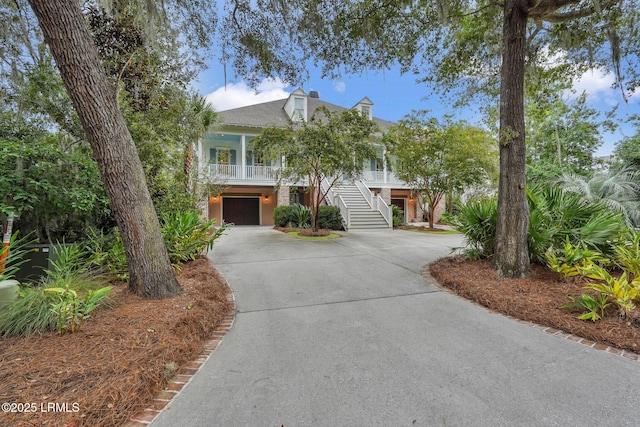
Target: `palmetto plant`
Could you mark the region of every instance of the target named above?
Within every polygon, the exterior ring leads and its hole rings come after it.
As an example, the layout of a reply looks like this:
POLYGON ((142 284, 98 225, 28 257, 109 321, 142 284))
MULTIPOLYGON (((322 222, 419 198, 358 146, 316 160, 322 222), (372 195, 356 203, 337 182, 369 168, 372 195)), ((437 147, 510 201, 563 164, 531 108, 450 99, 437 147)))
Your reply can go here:
POLYGON ((589 178, 567 173, 563 174, 556 182, 564 191, 579 195, 586 201, 591 203, 600 202, 612 211, 622 213, 629 222, 636 227, 640 225, 640 171, 630 168, 624 168, 618 171, 596 172, 589 178))
POLYGON ((545 253, 549 247, 559 248, 564 247, 567 241, 606 254, 612 253, 611 242, 616 240, 625 230, 625 225, 620 213, 612 212, 601 202, 592 202, 585 200, 582 196, 565 191, 556 186, 548 185, 537 185, 527 189, 530 209, 529 248, 532 260, 545 263, 545 253))

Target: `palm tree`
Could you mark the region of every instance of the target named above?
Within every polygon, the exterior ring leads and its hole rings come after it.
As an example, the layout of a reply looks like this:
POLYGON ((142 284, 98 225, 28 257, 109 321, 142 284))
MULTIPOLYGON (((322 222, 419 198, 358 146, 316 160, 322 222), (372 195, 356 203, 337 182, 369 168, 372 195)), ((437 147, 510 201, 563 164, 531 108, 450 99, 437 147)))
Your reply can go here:
POLYGON ((565 191, 581 195, 584 199, 590 202, 601 202, 614 211, 623 213, 631 225, 636 227, 640 226, 640 170, 628 167, 616 171, 596 172, 590 178, 568 173, 564 173, 556 182, 565 191))
MULTIPOLYGON (((197 127, 194 135, 196 139, 200 139, 205 136, 207 132, 217 128, 220 124, 220 117, 209 102, 207 102, 206 98, 201 96, 194 96, 190 102, 190 110, 196 119, 197 127)), ((193 192, 193 168, 195 157, 195 150, 194 141, 189 141, 185 143, 183 169, 185 176, 185 191, 189 192, 193 192)))

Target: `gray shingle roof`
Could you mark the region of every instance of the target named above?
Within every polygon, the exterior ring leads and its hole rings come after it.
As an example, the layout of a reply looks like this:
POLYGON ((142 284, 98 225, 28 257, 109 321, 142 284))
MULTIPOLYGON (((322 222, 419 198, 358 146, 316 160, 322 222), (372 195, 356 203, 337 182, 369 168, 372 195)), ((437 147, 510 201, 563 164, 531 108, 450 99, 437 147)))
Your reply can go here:
MULTIPOLYGON (((272 126, 285 126, 290 124, 290 119, 284 110, 284 106, 288 98, 222 111, 219 112, 222 124, 226 126, 251 127, 262 128, 272 126)), ((308 117, 311 117, 317 108, 324 106, 330 111, 334 112, 348 110, 346 108, 323 101, 317 98, 307 97, 308 117)), ((374 117, 373 119, 383 132, 386 132, 394 123, 374 117)))

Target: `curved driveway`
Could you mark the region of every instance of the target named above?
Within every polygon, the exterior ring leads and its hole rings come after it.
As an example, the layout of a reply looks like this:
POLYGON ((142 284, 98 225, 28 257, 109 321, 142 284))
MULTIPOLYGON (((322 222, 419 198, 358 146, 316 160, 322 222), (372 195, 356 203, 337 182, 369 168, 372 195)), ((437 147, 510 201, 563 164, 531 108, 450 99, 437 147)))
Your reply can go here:
POLYGON ((266 227, 235 227, 218 241, 210 257, 234 290, 238 309, 235 323, 213 355, 171 404, 153 421, 153 427, 202 426, 509 426, 637 426, 640 418, 640 364, 550 335, 542 331, 476 307, 425 282, 419 273, 424 264, 450 253, 450 247, 463 244, 457 235, 428 235, 405 231, 390 231, 346 233, 344 238, 318 242, 299 241, 266 227))

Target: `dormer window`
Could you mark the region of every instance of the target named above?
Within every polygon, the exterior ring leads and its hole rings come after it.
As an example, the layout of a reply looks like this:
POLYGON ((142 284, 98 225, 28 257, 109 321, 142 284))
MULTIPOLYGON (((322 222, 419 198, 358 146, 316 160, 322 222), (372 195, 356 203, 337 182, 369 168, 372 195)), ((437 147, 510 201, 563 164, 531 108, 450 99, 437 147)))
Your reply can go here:
POLYGON ((300 97, 295 97, 294 100, 294 109, 293 120, 296 121, 304 121, 305 117, 305 108, 304 106, 305 102, 304 98, 300 97))
POLYGON ((370 106, 361 105, 361 111, 362 115, 368 118, 371 118, 371 111, 370 106))

